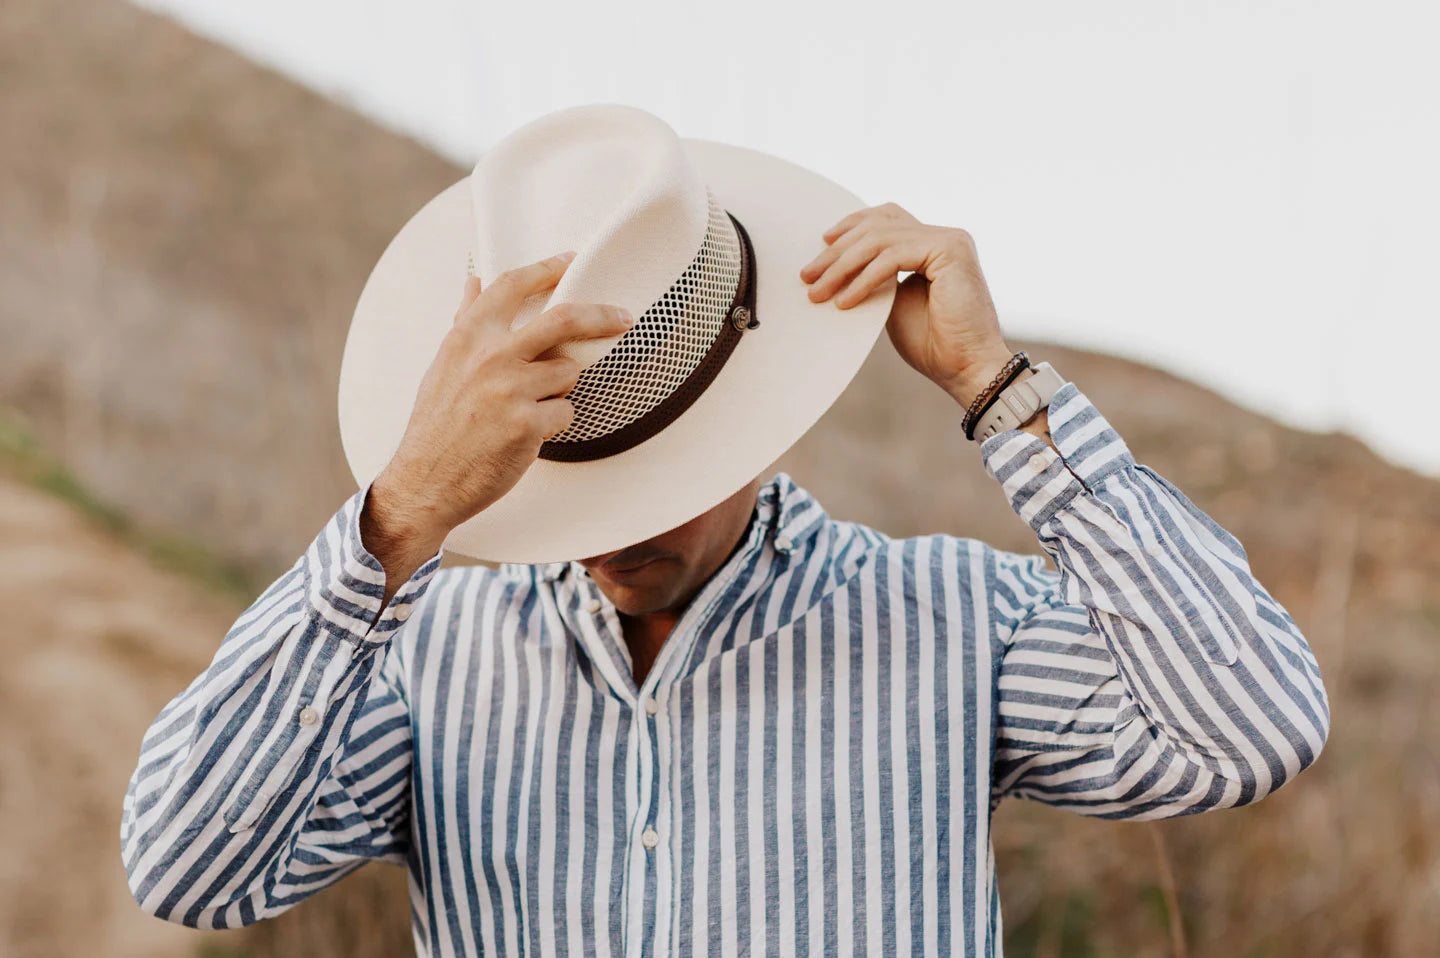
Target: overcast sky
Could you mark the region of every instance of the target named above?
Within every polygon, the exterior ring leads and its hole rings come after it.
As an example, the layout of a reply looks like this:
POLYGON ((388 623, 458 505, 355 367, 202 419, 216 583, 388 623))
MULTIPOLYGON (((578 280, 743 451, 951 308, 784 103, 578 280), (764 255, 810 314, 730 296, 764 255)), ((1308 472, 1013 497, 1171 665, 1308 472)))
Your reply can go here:
POLYGON ((681 134, 737 142, 811 166, 873 203, 895 200, 926 222, 963 226, 974 234, 1006 331, 1115 353, 1169 369, 1294 426, 1350 431, 1391 459, 1440 476, 1440 429, 1435 422, 1440 263, 1440 58, 1434 54, 1440 7, 1418 2, 1170 2, 1117 0, 910 4, 735 2, 694 6, 664 2, 478 4, 475 0, 142 0, 205 33, 470 166, 493 141, 543 112, 588 101, 623 101, 658 113, 681 134))

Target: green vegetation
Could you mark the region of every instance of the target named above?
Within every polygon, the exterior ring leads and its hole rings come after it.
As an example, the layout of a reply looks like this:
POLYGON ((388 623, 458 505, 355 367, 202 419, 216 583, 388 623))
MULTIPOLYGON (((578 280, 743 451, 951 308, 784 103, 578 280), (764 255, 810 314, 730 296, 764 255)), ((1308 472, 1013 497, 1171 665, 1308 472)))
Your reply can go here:
POLYGON ((181 537, 159 535, 141 528, 121 510, 106 502, 89 489, 69 470, 42 447, 20 413, 0 405, 0 474, 8 475, 49 493, 71 505, 97 525, 146 556, 159 567, 182 574, 202 585, 247 604, 271 580, 220 557, 194 542, 181 537))
POLYGON ((1006 952, 1018 956, 1053 956, 1057 958, 1101 958, 1105 954, 1094 941, 1095 904, 1091 895, 1082 891, 1074 891, 1066 896, 1047 900, 1025 920, 1014 925, 1007 922, 1005 928, 1006 952))

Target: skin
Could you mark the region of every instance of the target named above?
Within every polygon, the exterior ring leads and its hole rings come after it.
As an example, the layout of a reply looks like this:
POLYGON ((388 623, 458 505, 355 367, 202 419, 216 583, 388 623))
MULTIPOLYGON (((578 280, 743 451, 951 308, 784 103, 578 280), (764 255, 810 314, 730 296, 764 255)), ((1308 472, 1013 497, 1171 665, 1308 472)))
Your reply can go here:
POLYGON ((643 682, 665 641, 694 596, 738 548, 752 518, 762 481, 758 476, 732 496, 680 526, 622 549, 579 560, 596 585, 616 606, 630 652, 637 684, 643 682), (627 573, 617 570, 648 560, 647 564, 627 573))
MULTIPOLYGON (((516 332, 508 328, 524 299, 557 283, 569 261, 553 258, 504 274, 484 292, 475 276, 467 279, 456 321, 421 384, 408 426, 395 456, 373 483, 361 516, 362 541, 387 571, 385 601, 439 549, 449 531, 504 495, 537 457, 541 441, 566 429, 574 414, 565 396, 580 373, 578 363, 552 355, 553 347, 566 340, 619 335, 628 325, 615 307, 596 304, 559 304, 516 332)), ((1002 333, 971 235, 962 229, 924 224, 893 202, 852 212, 821 234, 822 247, 799 274, 813 303, 833 299, 838 309, 852 309, 888 280, 905 271, 887 321, 887 334, 902 359, 956 400, 962 413, 1014 353, 1002 333)), ((731 497, 679 527, 619 550, 578 560, 619 613, 639 684, 645 677, 669 634, 691 600, 737 548, 753 514, 761 481, 759 476, 731 497), (625 576, 619 568, 647 558, 654 560, 625 576)), ((1021 428, 1054 447, 1045 410, 1021 428)))

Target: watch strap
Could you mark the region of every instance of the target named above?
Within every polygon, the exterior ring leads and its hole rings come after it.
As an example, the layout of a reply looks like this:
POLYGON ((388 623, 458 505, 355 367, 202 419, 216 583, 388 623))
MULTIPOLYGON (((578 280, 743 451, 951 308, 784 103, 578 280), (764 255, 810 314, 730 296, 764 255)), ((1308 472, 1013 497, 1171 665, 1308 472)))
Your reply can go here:
POLYGON ((1041 362, 1025 371, 1001 391, 975 425, 974 441, 981 442, 1000 432, 1020 427, 1035 417, 1042 409, 1047 408, 1052 396, 1066 380, 1047 362, 1041 362))

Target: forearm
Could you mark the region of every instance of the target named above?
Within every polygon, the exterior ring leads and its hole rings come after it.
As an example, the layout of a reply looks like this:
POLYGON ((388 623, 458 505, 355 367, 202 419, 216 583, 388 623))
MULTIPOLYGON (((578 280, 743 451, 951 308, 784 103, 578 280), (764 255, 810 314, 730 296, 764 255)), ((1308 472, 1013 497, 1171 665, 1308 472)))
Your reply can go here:
POLYGON ((387 475, 381 474, 369 487, 360 516, 360 529, 363 546, 382 564, 385 582, 381 604, 389 604, 396 592, 421 566, 438 557, 446 532, 421 511, 413 507, 404 495, 391 484, 387 475))

